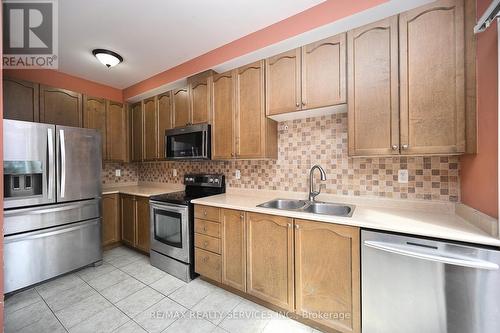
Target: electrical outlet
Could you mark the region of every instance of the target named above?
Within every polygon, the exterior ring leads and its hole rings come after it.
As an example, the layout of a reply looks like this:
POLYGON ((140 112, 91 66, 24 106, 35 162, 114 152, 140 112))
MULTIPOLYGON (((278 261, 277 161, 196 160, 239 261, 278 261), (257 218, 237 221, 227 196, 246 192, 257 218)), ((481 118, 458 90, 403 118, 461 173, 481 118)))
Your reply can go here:
POLYGON ((117 177, 121 177, 121 169, 115 169, 115 176, 117 177))
POLYGON ((239 180, 241 177, 241 173, 239 169, 236 169, 235 172, 235 179, 239 180))
POLYGON ((173 177, 176 177, 177 175, 177 170, 175 169, 173 169, 172 172, 173 177))
POLYGON ((400 169, 399 171, 398 169, 398 182, 401 183, 408 183, 408 178, 409 178, 408 174, 408 170, 404 169, 400 169))

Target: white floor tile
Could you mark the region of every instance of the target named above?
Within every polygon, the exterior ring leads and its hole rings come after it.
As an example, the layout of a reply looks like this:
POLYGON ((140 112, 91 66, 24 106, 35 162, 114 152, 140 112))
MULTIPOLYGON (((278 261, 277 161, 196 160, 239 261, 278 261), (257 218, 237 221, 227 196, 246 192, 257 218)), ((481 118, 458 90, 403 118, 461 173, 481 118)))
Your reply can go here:
POLYGON ((160 292, 166 296, 167 296, 179 288, 186 285, 187 283, 183 281, 178 279, 170 274, 166 274, 164 277, 153 283, 149 286, 160 292))
POLYGON ((197 313, 213 323, 217 325, 244 299, 234 294, 229 292, 222 289, 218 289, 213 292, 200 301, 197 305, 192 308, 192 311, 197 313))
POLYGON ((218 288, 198 278, 192 281, 186 285, 178 289, 174 292, 169 295, 169 297, 184 306, 190 309, 192 308, 204 298, 212 292, 213 292, 218 288))
POLYGON ((219 326, 230 333, 251 333, 262 332, 265 327, 270 321, 272 319, 277 317, 277 313, 266 308, 249 301, 245 300, 234 308, 232 312, 223 320, 219 326))
POLYGON ((97 295, 97 292, 87 284, 84 283, 63 291, 57 294, 44 298, 51 310, 55 312, 68 307, 85 299, 93 295, 97 295))
POLYGON ((114 307, 109 307, 104 310, 88 318, 82 322, 71 328, 68 330, 72 333, 104 333, 111 332, 125 323, 130 319, 119 310, 114 307))
POLYGON ((29 305, 11 313, 5 314, 4 323, 4 332, 7 333, 14 332, 18 332, 19 330, 32 324, 51 314, 50 310, 42 300, 38 302, 30 305, 29 305))
POLYGON ((197 317, 196 313, 190 312, 186 312, 185 317, 177 320, 165 329, 162 333, 176 333, 180 332, 185 333, 209 333, 213 332, 216 328, 216 326, 210 322, 202 318, 197 317))
POLYGON ((128 275, 121 271, 117 269, 114 270, 101 276, 86 282, 92 287, 98 291, 101 291, 124 280, 124 279, 128 278, 128 275))
POLYGON ((135 322, 132 320, 130 320, 130 321, 121 326, 117 328, 112 332, 116 333, 147 333, 147 331, 146 331, 135 322))
POLYGON ((116 269, 114 266, 109 264, 110 263, 103 262, 101 265, 96 267, 92 266, 87 267, 81 270, 76 272, 75 274, 85 281, 88 281, 110 272, 116 269))
POLYGON ((153 333, 159 333, 161 332, 175 321, 183 316, 184 313, 188 310, 182 306, 168 298, 164 298, 164 299, 156 304, 137 315, 134 319, 141 327, 145 328, 148 332, 153 333))
POLYGON ((101 296, 102 295, 111 302, 116 303, 130 295, 144 288, 146 285, 132 277, 128 276, 128 277, 118 283, 104 289, 100 291, 101 296))
POLYGON ((164 298, 164 296, 156 291, 149 287, 146 287, 142 289, 123 299, 117 303, 115 305, 130 317, 134 317, 135 316, 164 298))
POLYGON ((10 296, 5 299, 4 308, 4 312, 7 314, 15 311, 27 306, 38 302, 42 300, 40 296, 34 288, 33 288, 18 293, 10 296))
POLYGON ((46 313, 41 319, 19 330, 18 333, 63 333, 67 332, 61 324, 57 319, 52 313, 46 313))
POLYGON ((164 277, 166 273, 152 266, 148 261, 143 260, 139 260, 121 268, 120 269, 130 275, 139 280, 147 285, 151 284, 155 282, 164 277))
POLYGON ((78 285, 85 284, 85 283, 81 278, 74 274, 70 274, 63 276, 40 285, 35 288, 41 296, 45 299, 51 297, 60 293, 65 290, 70 289, 78 285))
POLYGON ((312 333, 312 328, 294 320, 287 318, 283 316, 278 317, 280 318, 271 319, 262 332, 266 333, 312 333))
POLYGON ((103 297, 97 293, 73 305, 60 310, 55 313, 58 318, 61 322, 66 328, 70 328, 81 322, 86 319, 98 313, 106 308, 111 306, 111 303, 109 302, 103 297))

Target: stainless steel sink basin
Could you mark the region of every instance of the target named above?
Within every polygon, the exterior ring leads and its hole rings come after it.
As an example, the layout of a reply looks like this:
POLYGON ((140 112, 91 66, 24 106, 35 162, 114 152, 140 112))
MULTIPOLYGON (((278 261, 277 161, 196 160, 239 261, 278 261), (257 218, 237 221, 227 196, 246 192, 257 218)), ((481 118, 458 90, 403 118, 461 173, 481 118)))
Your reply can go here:
POLYGON ((354 206, 345 204, 329 203, 316 201, 312 202, 304 200, 282 199, 275 199, 258 205, 257 207, 270 208, 282 210, 288 210, 318 214, 334 216, 351 217, 354 211, 354 206))
POLYGON ((264 203, 257 206, 260 207, 267 208, 271 208, 285 210, 297 210, 302 208, 306 206, 308 202, 304 200, 282 199, 276 199, 264 203))
POLYGON ((309 205, 303 209, 303 211, 317 214, 330 215, 347 217, 351 217, 354 211, 354 207, 349 205, 332 203, 318 202, 314 202, 309 205))

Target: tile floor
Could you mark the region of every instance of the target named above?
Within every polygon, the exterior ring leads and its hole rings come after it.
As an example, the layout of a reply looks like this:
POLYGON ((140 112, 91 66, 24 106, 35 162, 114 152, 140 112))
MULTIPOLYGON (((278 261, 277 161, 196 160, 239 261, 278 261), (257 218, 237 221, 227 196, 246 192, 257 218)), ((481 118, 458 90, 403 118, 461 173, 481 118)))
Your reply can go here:
POLYGON ((5 333, 18 332, 49 333, 68 332, 116 332, 125 333, 194 332, 198 333, 209 332, 233 332, 237 333, 252 332, 318 332, 313 329, 199 279, 195 280, 188 284, 150 265, 148 257, 124 247, 119 247, 105 252, 103 265, 96 267, 88 267, 16 294, 5 300, 5 324, 4 329, 5 333))

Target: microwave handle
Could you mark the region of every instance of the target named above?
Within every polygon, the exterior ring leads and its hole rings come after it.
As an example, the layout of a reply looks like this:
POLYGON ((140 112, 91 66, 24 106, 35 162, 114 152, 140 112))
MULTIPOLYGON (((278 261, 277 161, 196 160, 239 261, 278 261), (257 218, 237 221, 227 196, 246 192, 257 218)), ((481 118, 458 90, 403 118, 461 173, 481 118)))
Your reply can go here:
POLYGON ((202 157, 206 158, 207 157, 206 154, 207 146, 206 148, 207 141, 206 143, 206 138, 207 134, 206 131, 202 131, 202 157))

